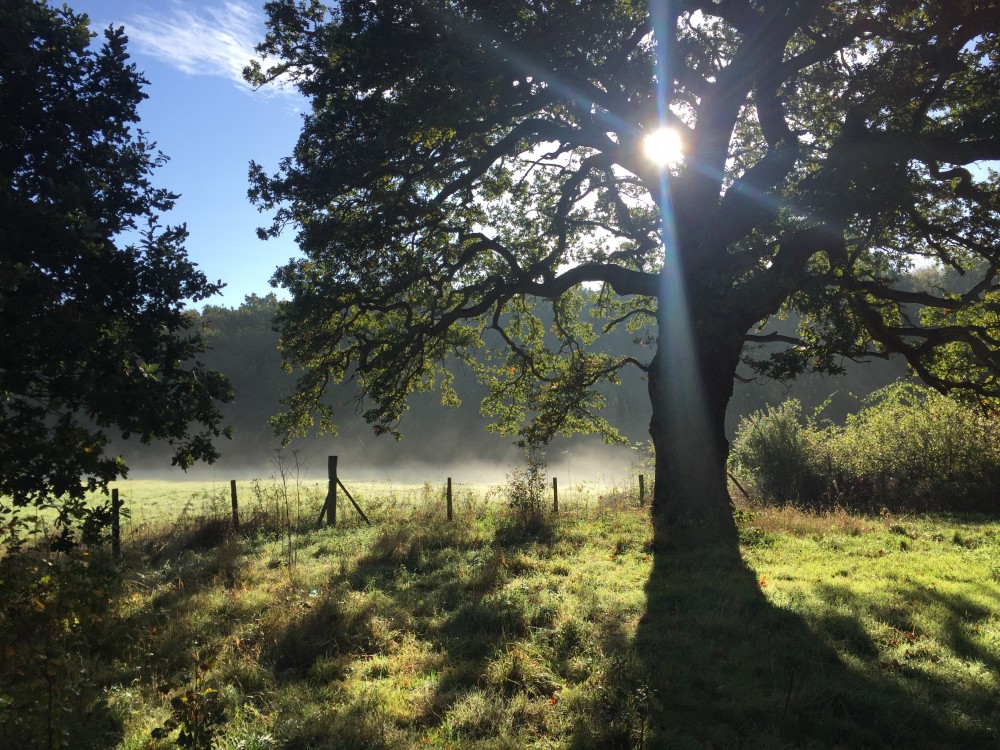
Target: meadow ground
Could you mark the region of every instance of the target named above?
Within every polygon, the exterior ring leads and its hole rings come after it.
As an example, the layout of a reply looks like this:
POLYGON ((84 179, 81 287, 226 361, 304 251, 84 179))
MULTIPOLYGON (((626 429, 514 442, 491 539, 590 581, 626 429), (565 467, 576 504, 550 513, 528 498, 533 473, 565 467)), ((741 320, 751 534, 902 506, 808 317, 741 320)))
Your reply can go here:
POLYGON ((740 509, 741 561, 707 552, 655 552, 648 517, 627 489, 561 488, 559 516, 510 513, 503 489, 456 485, 454 521, 445 522, 443 490, 436 486, 349 486, 374 524, 367 527, 343 500, 337 528, 316 528, 322 485, 240 484, 242 529, 229 528, 229 485, 131 483, 121 493, 132 513, 125 526, 121 563, 98 547, 63 556, 25 547, 0 559, 0 747, 145 748, 699 748, 995 747, 1000 714, 1000 522, 968 517, 861 517, 842 512, 816 514, 790 509, 740 509))

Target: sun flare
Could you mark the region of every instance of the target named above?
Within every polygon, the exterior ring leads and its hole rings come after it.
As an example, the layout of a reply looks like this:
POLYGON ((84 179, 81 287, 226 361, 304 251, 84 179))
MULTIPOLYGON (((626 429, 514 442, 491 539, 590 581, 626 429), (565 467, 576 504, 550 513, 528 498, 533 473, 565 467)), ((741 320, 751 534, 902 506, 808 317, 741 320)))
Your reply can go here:
POLYGON ((671 166, 678 163, 683 158, 683 145, 679 133, 671 128, 662 127, 649 133, 644 140, 644 151, 647 158, 659 167, 671 166))

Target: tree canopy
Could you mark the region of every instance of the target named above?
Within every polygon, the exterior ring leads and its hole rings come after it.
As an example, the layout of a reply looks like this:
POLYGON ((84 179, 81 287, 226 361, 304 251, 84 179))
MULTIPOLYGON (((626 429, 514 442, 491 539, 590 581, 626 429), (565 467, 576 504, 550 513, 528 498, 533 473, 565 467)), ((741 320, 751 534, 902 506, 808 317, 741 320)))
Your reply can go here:
POLYGON ((0 51, 0 435, 0 492, 17 506, 54 504, 67 531, 73 520, 100 521, 100 512, 83 505, 84 493, 103 487, 127 470, 122 459, 105 454, 110 429, 148 441, 162 439, 172 442, 175 463, 184 466, 218 456, 211 441, 223 433, 218 403, 231 398, 227 379, 192 360, 205 346, 184 307, 186 300, 201 301, 220 290, 189 262, 183 246, 187 233, 183 226, 161 227, 157 217, 171 208, 177 196, 151 183, 152 173, 165 159, 137 125, 145 80, 128 59, 123 29, 106 29, 101 46, 93 47, 88 17, 32 0, 0 0, 6 30, 0 51))
POLYGON ((333 423, 320 398, 330 383, 353 377, 376 430, 394 432, 409 393, 439 384, 448 399, 449 365, 485 345, 497 351, 492 362, 478 368, 492 390, 484 405, 502 427, 541 443, 560 430, 597 430, 614 439, 595 387, 636 366, 648 379, 656 463, 654 513, 660 529, 686 527, 691 538, 734 538, 724 467, 728 447, 722 422, 740 365, 762 377, 789 378, 808 370, 839 372, 845 360, 898 355, 931 386, 985 396, 997 395, 1000 246, 997 173, 988 166, 1000 156, 1000 7, 985 0, 626 0, 497 2, 480 0, 304 1, 267 2, 268 33, 260 48, 276 65, 247 69, 251 82, 289 78, 312 103, 295 150, 274 176, 252 164, 250 197, 275 217, 265 236, 293 226, 304 256, 281 268, 274 279, 292 293, 280 316, 287 361, 307 369, 284 417, 286 429, 333 423), (964 294, 902 287, 899 278, 916 263, 940 263, 971 279, 964 294), (595 337, 620 325, 635 333, 635 351, 609 355, 592 346, 595 337), (651 158, 645 144, 665 127, 677 133, 684 155, 673 161, 651 158), (581 316, 580 286, 600 289, 599 323, 581 316), (795 335, 777 332, 769 322, 793 311, 801 322, 795 335), (547 327, 534 312, 536 299, 550 302, 553 323, 547 327))

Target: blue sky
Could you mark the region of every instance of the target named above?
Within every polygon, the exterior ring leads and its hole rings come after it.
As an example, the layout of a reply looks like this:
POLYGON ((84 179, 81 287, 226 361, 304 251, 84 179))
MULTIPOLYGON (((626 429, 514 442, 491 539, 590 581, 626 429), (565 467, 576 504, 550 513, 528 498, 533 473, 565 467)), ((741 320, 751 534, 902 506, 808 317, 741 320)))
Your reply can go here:
POLYGON ((169 224, 187 223, 191 235, 187 245, 190 258, 213 280, 222 280, 228 287, 210 302, 236 307, 247 294, 270 292, 269 280, 275 269, 297 252, 291 235, 261 243, 256 237, 256 228, 267 221, 246 199, 248 164, 252 158, 273 172, 280 158, 290 153, 297 137, 304 102, 292 89, 251 90, 239 76, 264 33, 263 0, 68 0, 72 9, 90 15, 93 30, 100 32, 110 24, 126 27, 132 59, 148 80, 148 99, 140 106, 141 126, 171 160, 156 173, 155 184, 181 194, 174 211, 164 218, 169 224))

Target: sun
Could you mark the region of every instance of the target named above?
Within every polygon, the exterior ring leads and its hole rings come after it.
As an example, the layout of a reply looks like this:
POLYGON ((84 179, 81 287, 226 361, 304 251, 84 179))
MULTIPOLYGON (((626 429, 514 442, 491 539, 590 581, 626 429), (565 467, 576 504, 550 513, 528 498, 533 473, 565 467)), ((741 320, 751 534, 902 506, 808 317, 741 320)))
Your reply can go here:
POLYGON ((677 164, 683 158, 683 145, 679 133, 671 128, 661 127, 649 133, 644 139, 644 151, 647 158, 659 167, 665 167, 677 164))

